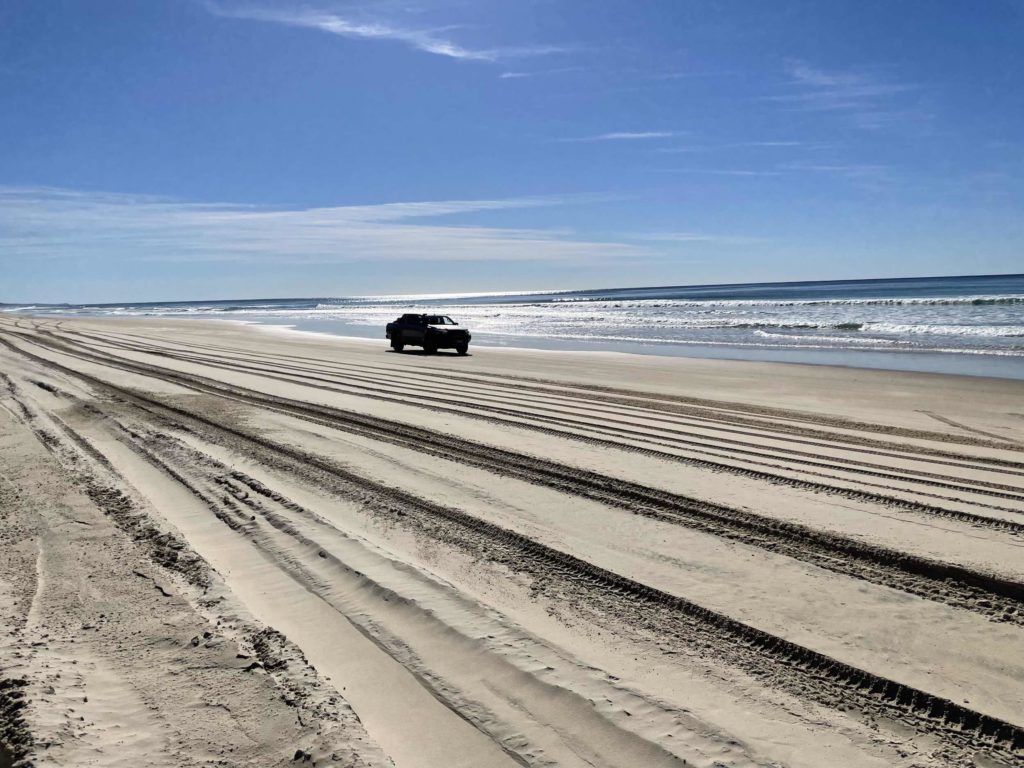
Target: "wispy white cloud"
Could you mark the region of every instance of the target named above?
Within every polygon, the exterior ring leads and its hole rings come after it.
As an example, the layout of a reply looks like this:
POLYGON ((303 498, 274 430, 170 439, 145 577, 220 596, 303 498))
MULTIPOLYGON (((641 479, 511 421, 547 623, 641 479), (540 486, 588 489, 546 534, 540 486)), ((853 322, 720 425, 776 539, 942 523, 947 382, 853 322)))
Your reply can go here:
POLYGON ((571 66, 569 67, 563 67, 526 71, 507 71, 503 72, 498 75, 498 79, 518 79, 543 77, 567 73, 583 71, 586 68, 579 66, 571 66))
POLYGON ((587 202, 594 198, 538 198, 400 203, 295 209, 223 204, 197 204, 144 196, 86 193, 62 189, 0 187, 0 263, 41 259, 95 260, 99 264, 145 260, 166 262, 219 261, 294 263, 339 263, 365 261, 498 261, 601 262, 639 257, 647 253, 642 247, 621 243, 575 239, 570 232, 540 229, 428 223, 424 219, 482 212, 587 202))
POLYGON ((664 72, 651 75, 648 79, 669 81, 676 80, 684 80, 698 78, 709 78, 731 76, 734 72, 721 70, 717 71, 694 71, 676 71, 664 72))
POLYGON ((590 136, 559 139, 558 141, 565 142, 588 142, 611 141, 632 141, 641 140, 664 139, 676 137, 683 135, 680 131, 624 131, 622 132, 611 132, 590 136))
POLYGON ((729 245, 747 245, 765 242, 763 238, 740 235, 731 235, 694 232, 652 232, 632 236, 637 240, 652 241, 666 243, 695 243, 729 245))
POLYGON ((681 174, 745 177, 771 177, 790 176, 803 173, 840 176, 852 179, 879 181, 885 180, 890 170, 889 166, 874 164, 850 163, 791 163, 789 164, 776 164, 768 168, 756 169, 714 168, 665 168, 653 169, 663 172, 681 174))
POLYGON ((783 175, 780 171, 774 170, 746 169, 715 169, 693 168, 660 168, 655 170, 662 172, 684 174, 741 177, 771 177, 783 175))
POLYGON ((655 151, 666 153, 691 153, 708 152, 731 149, 754 148, 801 148, 818 147, 823 145, 797 141, 751 141, 749 142, 737 142, 712 145, 692 145, 660 148, 655 151))
POLYGON ((460 60, 493 61, 511 58, 537 56, 568 51, 565 46, 539 45, 481 48, 466 47, 443 35, 455 27, 427 29, 413 29, 378 20, 361 20, 328 12, 296 8, 276 8, 252 6, 228 6, 210 2, 207 7, 216 15, 233 18, 275 23, 313 29, 351 39, 378 40, 400 42, 423 52, 460 60))
POLYGON ((897 103, 898 99, 908 96, 921 89, 917 84, 895 82, 868 71, 848 72, 828 71, 816 68, 802 61, 794 60, 787 63, 786 69, 789 76, 789 92, 762 97, 762 100, 787 105, 792 109, 802 111, 837 112, 851 114, 859 128, 877 129, 901 120, 925 121, 931 116, 916 108, 897 103))
POLYGON ((785 167, 790 170, 829 173, 838 173, 848 175, 868 175, 877 174, 886 170, 886 166, 874 164, 793 164, 785 167))
POLYGON ((857 181, 876 183, 891 181, 889 167, 884 165, 856 163, 817 163, 801 163, 784 166, 784 170, 797 173, 806 173, 838 176, 857 181))
POLYGON ((863 106, 865 102, 872 102, 878 99, 915 90, 919 87, 913 84, 887 82, 874 75, 851 72, 826 72, 799 61, 791 61, 787 67, 793 84, 806 89, 803 93, 769 97, 775 100, 803 103, 812 108, 829 109, 840 109, 863 106))

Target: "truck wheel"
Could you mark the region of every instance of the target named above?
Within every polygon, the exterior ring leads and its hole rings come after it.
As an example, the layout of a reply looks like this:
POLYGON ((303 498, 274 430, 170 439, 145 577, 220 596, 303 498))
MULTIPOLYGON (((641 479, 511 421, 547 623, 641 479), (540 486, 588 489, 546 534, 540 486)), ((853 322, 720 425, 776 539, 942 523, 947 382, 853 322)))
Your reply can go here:
POLYGON ((437 352, 437 348, 434 344, 428 343, 424 345, 424 353, 428 355, 434 354, 437 352))
POLYGON ((468 351, 468 344, 464 343, 456 346, 456 350, 459 356, 463 356, 467 355, 468 351))
POLYGON ((392 350, 398 353, 403 353, 404 345, 401 341, 396 339, 392 339, 391 344, 392 350))

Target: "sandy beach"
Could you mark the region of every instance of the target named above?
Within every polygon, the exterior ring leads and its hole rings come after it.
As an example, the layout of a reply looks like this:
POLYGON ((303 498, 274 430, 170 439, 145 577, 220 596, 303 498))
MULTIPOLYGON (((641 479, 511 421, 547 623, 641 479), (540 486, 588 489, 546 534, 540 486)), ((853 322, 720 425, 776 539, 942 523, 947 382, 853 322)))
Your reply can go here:
POLYGON ((0 766, 470 766, 1019 766, 1024 751, 1024 382, 989 378, 608 353, 474 348, 469 356, 391 352, 386 342, 321 336, 215 321, 10 317, 0 319, 0 717, 0 766))

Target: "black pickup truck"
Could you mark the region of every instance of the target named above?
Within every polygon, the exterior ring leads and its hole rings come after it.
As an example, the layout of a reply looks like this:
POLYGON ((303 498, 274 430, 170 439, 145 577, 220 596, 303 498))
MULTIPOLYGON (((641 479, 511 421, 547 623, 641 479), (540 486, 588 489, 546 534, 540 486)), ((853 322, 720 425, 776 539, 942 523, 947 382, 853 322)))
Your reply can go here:
POLYGON ((397 352, 402 352, 405 346, 421 346, 428 355, 440 349, 455 349, 459 355, 467 354, 471 335, 467 329, 461 327, 448 316, 423 314, 404 314, 393 322, 386 324, 386 337, 390 340, 392 349, 397 352))

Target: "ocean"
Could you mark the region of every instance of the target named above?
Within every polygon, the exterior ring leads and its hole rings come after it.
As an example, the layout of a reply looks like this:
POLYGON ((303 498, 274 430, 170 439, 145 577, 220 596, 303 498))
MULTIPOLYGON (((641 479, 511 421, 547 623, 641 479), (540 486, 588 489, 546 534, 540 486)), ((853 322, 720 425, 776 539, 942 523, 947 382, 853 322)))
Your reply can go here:
POLYGON ((402 313, 420 310, 447 314, 470 328, 479 345, 623 351, 639 353, 835 364, 890 369, 945 372, 1024 378, 1024 275, 1005 275, 812 282, 623 288, 534 292, 229 300, 72 305, 4 305, 2 311, 64 316, 149 316, 221 318, 287 326, 301 330, 384 340, 384 325, 402 313))

